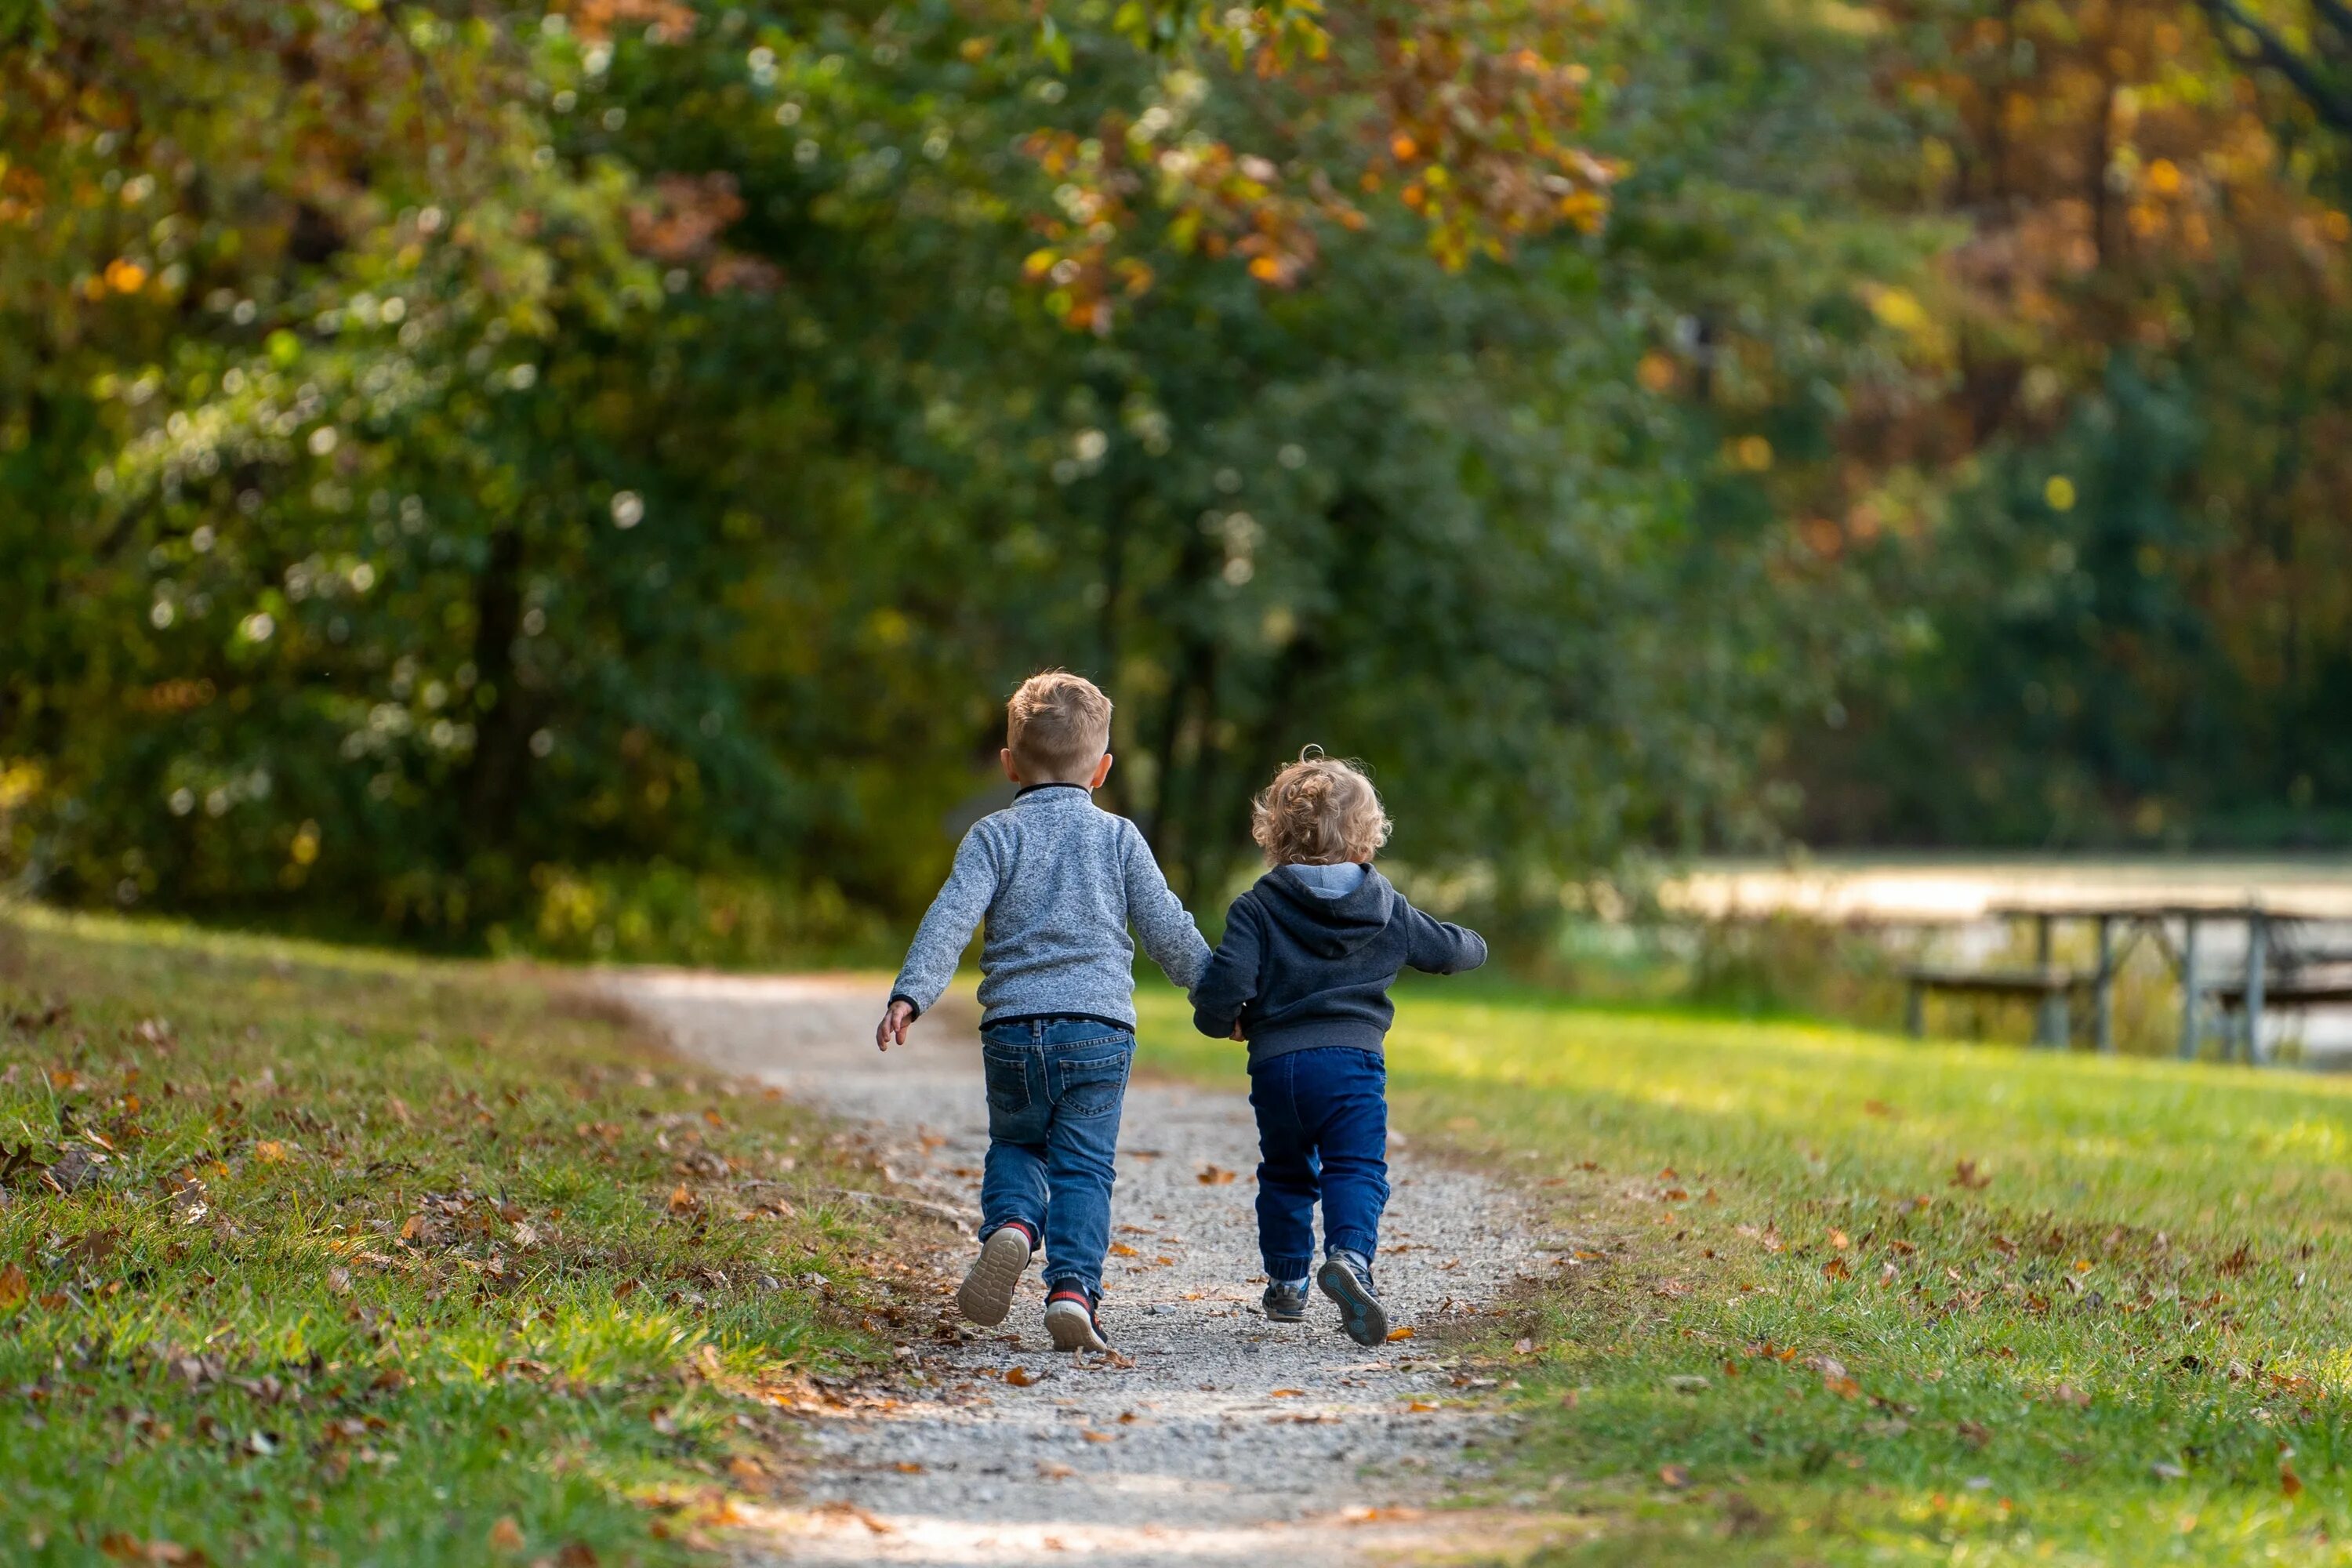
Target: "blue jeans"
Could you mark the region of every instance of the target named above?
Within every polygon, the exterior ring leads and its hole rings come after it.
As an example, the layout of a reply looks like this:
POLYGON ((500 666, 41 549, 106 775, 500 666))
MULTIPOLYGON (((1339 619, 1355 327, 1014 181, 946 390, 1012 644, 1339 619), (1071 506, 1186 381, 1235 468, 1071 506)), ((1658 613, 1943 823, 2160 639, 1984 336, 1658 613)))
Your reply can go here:
POLYGON ((1073 1284, 1097 1297, 1109 1236, 1115 1151, 1134 1045, 1133 1035, 1103 1023, 1082 1020, 1039 1020, 992 1026, 982 1030, 982 1058, 989 1110, 990 1141, 982 1188, 982 1239, 1010 1222, 1020 1221, 1044 1242, 1047 1289, 1073 1284))
POLYGON ((1308 1277, 1314 1262, 1313 1212, 1318 1197, 1322 1203, 1326 1247, 1349 1248, 1369 1260, 1375 1255, 1381 1217, 1391 1191, 1386 1175, 1385 1067, 1381 1054, 1357 1047, 1326 1047, 1287 1053, 1265 1061, 1252 1072, 1250 1100, 1258 1123, 1261 1149, 1256 1205, 1262 1259, 1269 1279, 1294 1280, 1308 1277))

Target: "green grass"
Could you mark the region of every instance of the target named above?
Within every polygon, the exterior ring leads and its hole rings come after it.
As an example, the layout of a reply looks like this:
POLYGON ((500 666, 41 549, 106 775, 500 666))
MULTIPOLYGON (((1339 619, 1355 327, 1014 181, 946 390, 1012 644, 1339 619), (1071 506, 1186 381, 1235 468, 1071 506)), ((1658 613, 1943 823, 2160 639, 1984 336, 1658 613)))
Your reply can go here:
MULTIPOLYGON (((2352 1364, 2352 1083, 2297 1075, 1909 1042, 1832 1027, 1593 1010, 1520 996, 1426 986, 1403 991, 1389 1062, 1396 1122, 1528 1184, 1549 1212, 1546 1235, 1574 1245, 1483 1347, 1531 1420, 1496 1495, 1537 1493, 1560 1518, 1543 1563, 2318 1563, 2347 1560, 2352 1364)), ((1161 1070, 1239 1081, 1238 1047, 1191 1037, 1175 997, 1147 991, 1143 1059, 1161 1070)))
POLYGON ((144 926, 30 915, 0 928, 0 1142, 19 1155, 0 1187, 0 1561, 210 1561, 215 1563, 667 1563, 706 1556, 731 1495, 767 1490, 807 1375, 872 1354, 871 1313, 899 1314, 871 1279, 869 1220, 829 1206, 827 1194, 858 1177, 851 1154, 804 1111, 669 1058, 604 1009, 520 973, 144 926))

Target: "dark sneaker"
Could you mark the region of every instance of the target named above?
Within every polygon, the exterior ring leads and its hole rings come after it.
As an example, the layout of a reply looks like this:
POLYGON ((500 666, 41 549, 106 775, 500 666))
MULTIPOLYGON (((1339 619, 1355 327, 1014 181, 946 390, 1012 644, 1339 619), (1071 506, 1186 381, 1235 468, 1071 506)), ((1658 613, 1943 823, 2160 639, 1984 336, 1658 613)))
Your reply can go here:
POLYGON ((1307 1300, 1307 1286, 1305 1280, 1292 1282, 1269 1282, 1262 1297, 1263 1310, 1269 1321, 1282 1322, 1303 1322, 1307 1300))
POLYGON ((1019 1280, 1028 1266, 1033 1249, 1030 1235, 1019 1225, 1005 1225, 990 1235, 959 1289, 957 1299, 958 1308, 970 1321, 987 1327, 1002 1323, 1009 1312, 1019 1280))
POLYGON ((1055 1289, 1049 1296, 1045 1310, 1045 1326, 1055 1349, 1071 1352, 1081 1350, 1106 1352, 1110 1348, 1100 1328, 1095 1300, 1073 1286, 1055 1289))
POLYGON ((1387 1319, 1376 1289, 1369 1263, 1356 1253, 1337 1248, 1328 1255, 1316 1278, 1318 1288, 1340 1308, 1343 1330, 1359 1346, 1372 1347, 1385 1343, 1388 1331, 1387 1319))

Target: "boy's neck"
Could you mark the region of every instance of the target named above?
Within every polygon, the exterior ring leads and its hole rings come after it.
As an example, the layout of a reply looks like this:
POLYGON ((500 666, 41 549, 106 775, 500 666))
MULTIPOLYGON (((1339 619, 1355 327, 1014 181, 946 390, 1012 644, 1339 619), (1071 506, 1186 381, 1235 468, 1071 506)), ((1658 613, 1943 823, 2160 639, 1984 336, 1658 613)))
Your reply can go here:
POLYGON ((1016 799, 1042 791, 1063 788, 1076 790, 1091 795, 1094 787, 1083 781, 1068 780, 1047 780, 1043 782, 1020 784, 1016 790, 1016 799))

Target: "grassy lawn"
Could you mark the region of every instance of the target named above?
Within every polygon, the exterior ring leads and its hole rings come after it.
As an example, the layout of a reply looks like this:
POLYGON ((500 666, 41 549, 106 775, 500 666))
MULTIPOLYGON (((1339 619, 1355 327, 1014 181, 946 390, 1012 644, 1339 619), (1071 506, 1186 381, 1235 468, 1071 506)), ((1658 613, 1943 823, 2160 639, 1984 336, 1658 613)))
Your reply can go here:
MULTIPOLYGON (((1540 1494, 1563 1515, 1559 1541, 1540 1560, 1563 1563, 2329 1563, 2351 1560, 2352 1174, 2352 1081, 1928 1044, 1826 1027, 1585 1008, 1497 990, 1407 989, 1390 1057, 1397 1122, 1529 1184, 1570 1248, 1489 1350, 1532 1420, 1499 1492, 1540 1494)), ((1173 994, 1149 991, 1144 1057, 1162 1069, 1240 1082, 1238 1048, 1192 1037, 1173 994)))
POLYGON ((828 1194, 873 1179, 802 1110, 680 1063, 599 1008, 512 973, 147 926, 32 917, 0 931, 0 1561, 608 1564, 706 1557, 733 1497, 768 1491, 809 1376, 873 1354, 875 1317, 898 1312, 872 1278, 870 1218, 828 1205, 828 1194))

